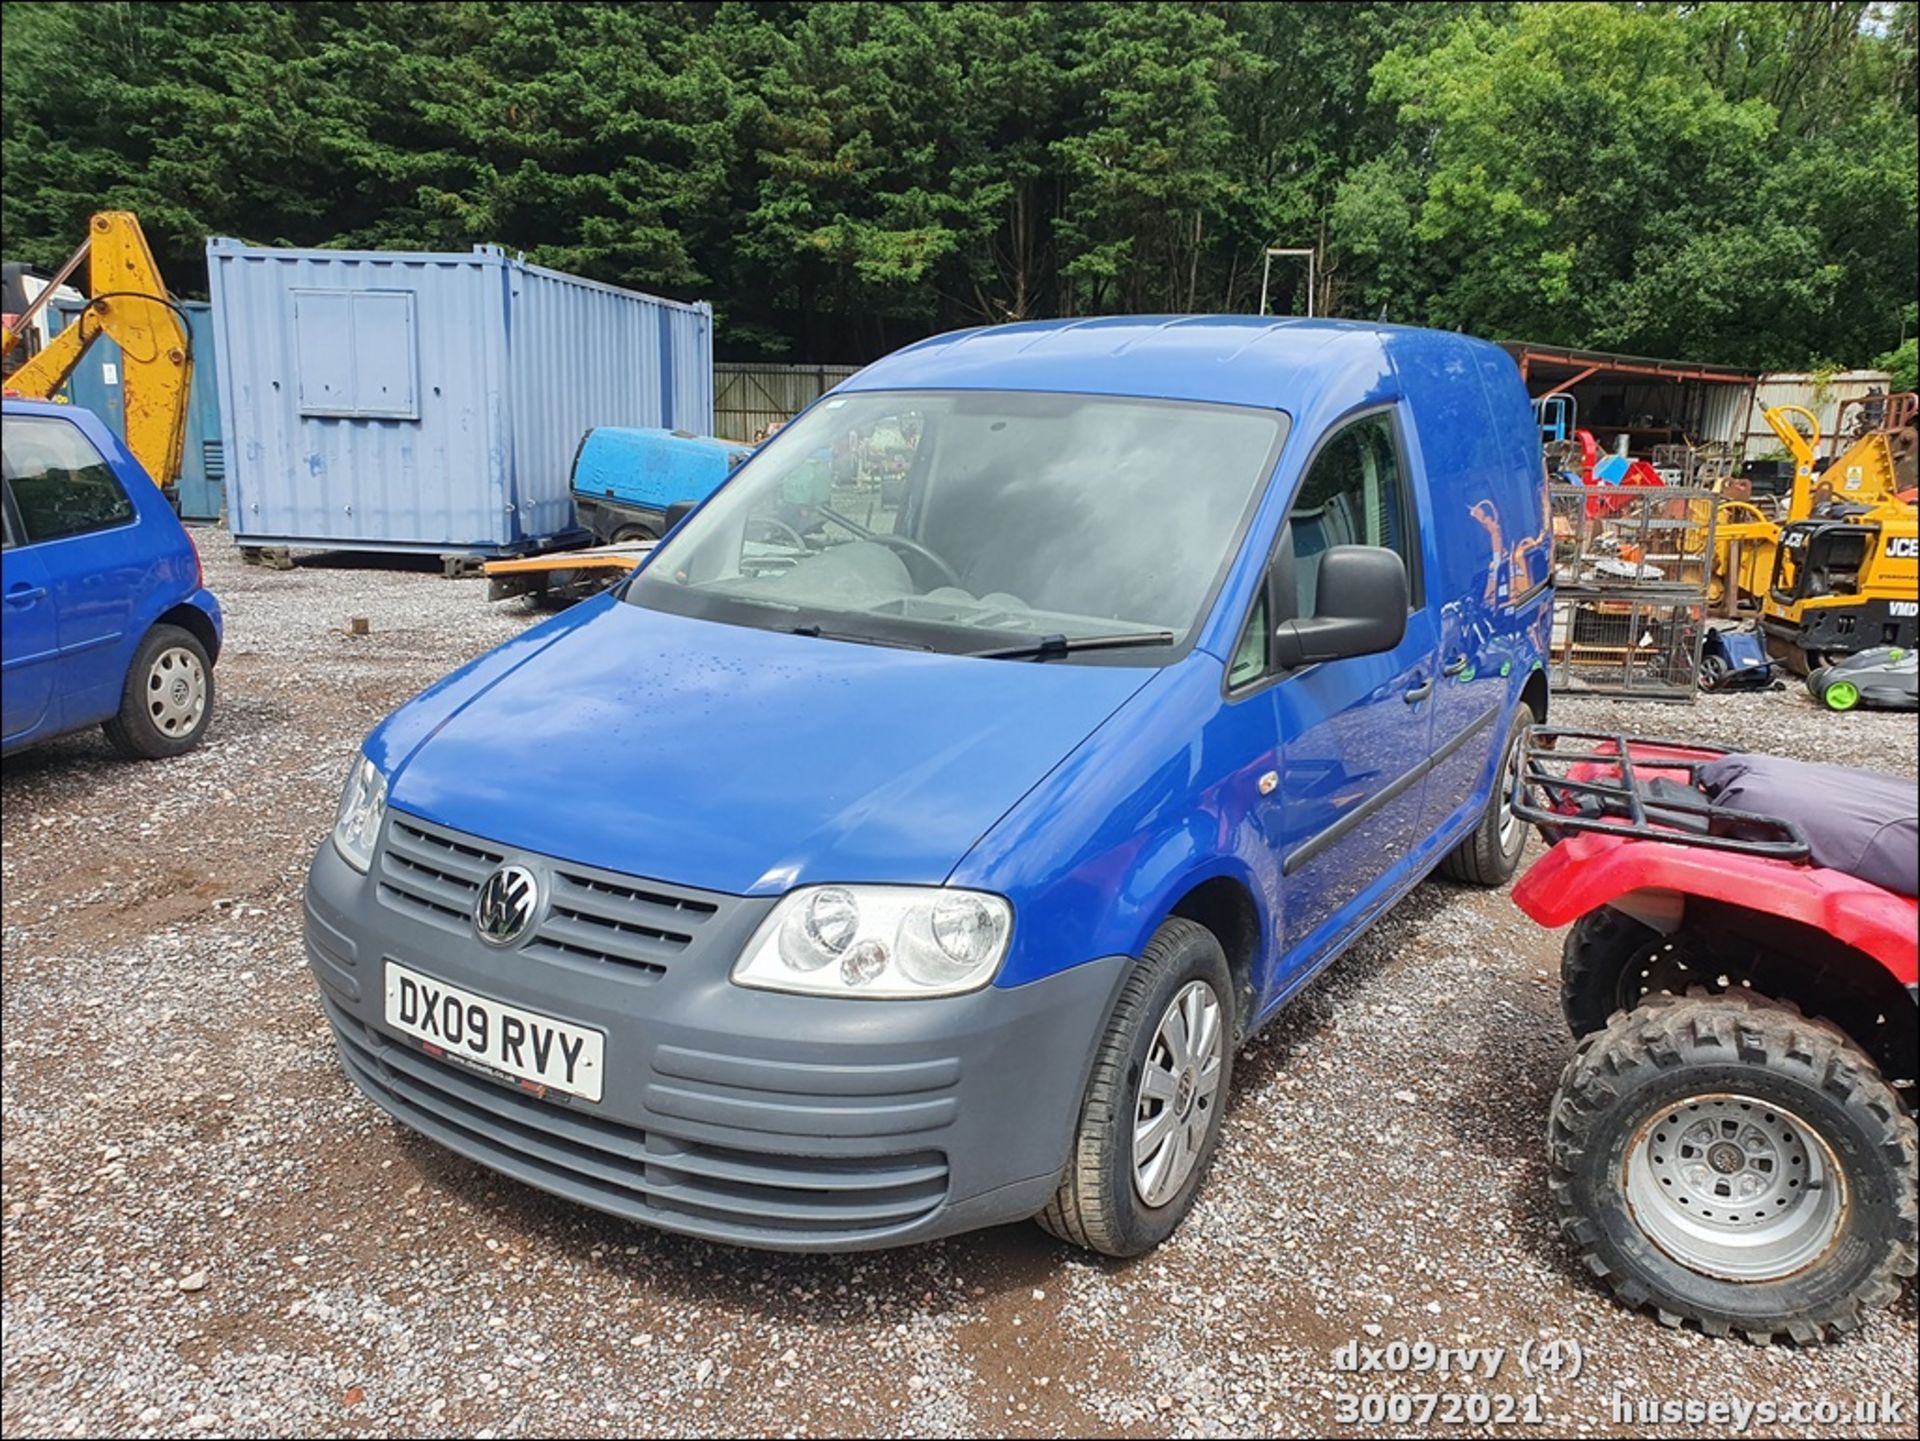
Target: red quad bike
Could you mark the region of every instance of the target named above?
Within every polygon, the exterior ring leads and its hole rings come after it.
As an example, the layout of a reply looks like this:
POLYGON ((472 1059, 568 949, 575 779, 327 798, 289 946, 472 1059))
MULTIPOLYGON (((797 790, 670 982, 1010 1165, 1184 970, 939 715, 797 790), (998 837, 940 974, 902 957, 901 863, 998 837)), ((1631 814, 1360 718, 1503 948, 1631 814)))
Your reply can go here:
POLYGON ((1916 1272, 1916 930, 1916 784, 1867 771, 1572 730, 1536 728, 1524 740, 1513 810, 1543 832, 1551 847, 1514 890, 1516 904, 1543 927, 1567 926, 1561 985, 1566 1016, 1579 1041, 1553 1099, 1548 1136, 1552 1191, 1564 1236, 1625 1305, 1650 1308, 1665 1325, 1691 1320, 1710 1335, 1815 1343, 1854 1329, 1916 1272))

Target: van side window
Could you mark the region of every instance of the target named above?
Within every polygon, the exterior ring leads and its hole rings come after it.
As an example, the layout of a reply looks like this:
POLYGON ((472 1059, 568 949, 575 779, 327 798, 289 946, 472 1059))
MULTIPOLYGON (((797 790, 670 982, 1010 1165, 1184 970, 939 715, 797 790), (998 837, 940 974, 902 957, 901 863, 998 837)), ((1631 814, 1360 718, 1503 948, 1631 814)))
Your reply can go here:
POLYGON ((10 487, 25 532, 24 541, 34 544, 127 524, 134 519, 133 505, 108 462, 74 424, 56 417, 9 416, 0 430, 0 451, 4 457, 4 475, 10 487))
POLYGON ((1302 483, 1280 543, 1282 553, 1290 548, 1297 600, 1296 619, 1315 616, 1319 557, 1329 548, 1347 543, 1383 546, 1397 551, 1407 566, 1414 606, 1419 606, 1418 571, 1408 524, 1409 513, 1391 414, 1383 411, 1357 419, 1332 436, 1318 454, 1302 483))

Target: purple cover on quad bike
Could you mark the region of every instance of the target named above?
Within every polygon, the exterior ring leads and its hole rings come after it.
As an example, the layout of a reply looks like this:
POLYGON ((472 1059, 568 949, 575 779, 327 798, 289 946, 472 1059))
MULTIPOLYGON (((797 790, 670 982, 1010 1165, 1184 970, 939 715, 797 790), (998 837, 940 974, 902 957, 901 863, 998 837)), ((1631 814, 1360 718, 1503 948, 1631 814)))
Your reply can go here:
POLYGON ((1700 782, 1716 806, 1794 821, 1807 838, 1814 864, 1853 875, 1902 896, 1920 896, 1920 782, 1869 770, 1802 762, 1770 755, 1736 753, 1701 767, 1700 782))

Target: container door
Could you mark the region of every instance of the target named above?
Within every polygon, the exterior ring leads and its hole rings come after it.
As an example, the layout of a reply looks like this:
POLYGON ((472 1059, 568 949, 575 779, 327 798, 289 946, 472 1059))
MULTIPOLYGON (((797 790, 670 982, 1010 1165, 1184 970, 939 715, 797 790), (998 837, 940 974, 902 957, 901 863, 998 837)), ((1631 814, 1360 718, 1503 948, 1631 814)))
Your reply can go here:
MULTIPOLYGON (((97 337, 88 347, 64 385, 64 396, 70 403, 93 412, 115 433, 124 437, 124 394, 122 380, 123 357, 118 343, 102 335, 97 337)), ((78 303, 66 302, 50 306, 49 321, 56 333, 77 322, 81 309, 78 303)))
POLYGON ((185 441, 178 492, 179 510, 184 519, 217 520, 224 505, 224 461, 219 410, 218 368, 209 306, 188 304, 186 318, 191 341, 193 365, 185 441))

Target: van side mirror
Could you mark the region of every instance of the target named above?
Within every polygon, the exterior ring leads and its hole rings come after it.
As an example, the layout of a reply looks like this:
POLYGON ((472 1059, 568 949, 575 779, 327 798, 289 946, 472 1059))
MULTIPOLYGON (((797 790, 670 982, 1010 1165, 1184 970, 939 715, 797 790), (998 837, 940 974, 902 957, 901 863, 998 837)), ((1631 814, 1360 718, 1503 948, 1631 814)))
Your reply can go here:
POLYGON ((1339 545, 1327 549, 1320 557, 1316 587, 1316 615, 1280 622, 1273 637, 1273 664, 1287 670, 1311 663, 1385 652, 1400 644, 1406 630, 1409 588, 1405 564, 1396 552, 1383 546, 1339 545))
POLYGON ((697 506, 698 502, 687 500, 673 502, 667 506, 664 512, 665 533, 671 533, 697 506))

